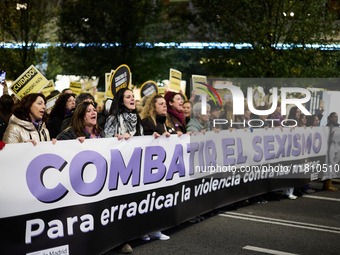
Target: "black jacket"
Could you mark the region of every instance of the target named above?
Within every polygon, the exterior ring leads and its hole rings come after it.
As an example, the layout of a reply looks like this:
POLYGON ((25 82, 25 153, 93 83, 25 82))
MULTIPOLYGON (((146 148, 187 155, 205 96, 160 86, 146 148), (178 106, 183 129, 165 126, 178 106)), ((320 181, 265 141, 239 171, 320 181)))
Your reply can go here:
MULTIPOLYGON (((78 136, 74 131, 73 127, 72 126, 62 132, 58 134, 57 139, 58 140, 70 140, 77 139, 78 137, 78 136)), ((84 135, 86 139, 90 139, 91 136, 89 132, 83 131, 83 135, 84 135)), ((101 137, 103 137, 103 134, 101 134, 101 137)))
POLYGON ((165 132, 169 132, 170 134, 175 133, 175 130, 173 128, 167 127, 165 125, 166 117, 161 116, 157 115, 156 118, 156 127, 153 121, 150 117, 145 118, 142 120, 142 124, 144 132, 144 135, 151 135, 155 132, 156 132, 161 135, 165 132))

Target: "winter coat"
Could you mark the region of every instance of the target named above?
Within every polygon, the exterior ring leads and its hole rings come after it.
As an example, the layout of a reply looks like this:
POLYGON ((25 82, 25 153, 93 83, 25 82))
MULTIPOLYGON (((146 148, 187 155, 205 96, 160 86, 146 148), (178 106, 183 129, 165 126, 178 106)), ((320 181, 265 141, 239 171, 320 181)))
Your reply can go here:
MULTIPOLYGON (((62 132, 58 134, 57 139, 58 140, 70 140, 77 139, 78 137, 78 136, 74 131, 73 127, 71 126, 62 132)), ((83 136, 85 136, 85 139, 89 139, 91 138, 91 134, 85 131, 83 131, 83 136)), ((102 138, 102 135, 101 136, 102 138)))
POLYGON ((25 120, 20 119, 18 118, 14 115, 12 115, 9 121, 8 126, 3 137, 3 142, 8 143, 6 144, 15 143, 22 143, 32 139, 38 142, 41 141, 50 141, 50 137, 49 132, 46 127, 44 122, 40 127, 40 131, 39 132, 32 122, 25 120))
POLYGON ((169 132, 170 134, 175 133, 175 130, 176 129, 165 126, 165 123, 166 117, 162 118, 163 117, 159 116, 156 119, 156 127, 153 121, 150 117, 145 118, 142 120, 142 124, 144 129, 144 135, 151 135, 155 132, 156 132, 161 135, 165 132, 169 132))
POLYGON ((173 115, 170 113, 168 113, 169 115, 170 122, 172 123, 174 127, 176 132, 179 131, 181 131, 184 135, 187 131, 187 129, 185 121, 184 122, 182 125, 179 120, 173 115))
POLYGON ((210 131, 210 122, 206 122, 206 128, 204 128, 204 126, 199 122, 197 118, 194 118, 190 119, 190 120, 188 124, 187 131, 190 132, 198 132, 202 130, 206 129, 206 131, 210 131))

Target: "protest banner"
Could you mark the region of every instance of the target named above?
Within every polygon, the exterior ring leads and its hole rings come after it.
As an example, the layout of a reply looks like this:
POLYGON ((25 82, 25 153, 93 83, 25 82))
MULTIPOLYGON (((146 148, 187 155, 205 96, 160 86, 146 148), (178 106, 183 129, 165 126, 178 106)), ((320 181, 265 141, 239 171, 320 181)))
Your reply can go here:
POLYGON ((111 91, 113 96, 115 95, 118 90, 126 87, 130 88, 131 82, 131 74, 130 70, 128 66, 124 64, 122 64, 116 69, 113 75, 111 75, 110 80, 111 91))
POLYGON ((172 89, 178 92, 181 90, 181 85, 182 73, 179 71, 171 68, 170 70, 170 74, 169 79, 170 89, 172 89))
POLYGON ((48 84, 42 89, 42 92, 45 97, 47 97, 51 92, 55 90, 55 86, 53 80, 49 80, 48 84))
POLYGON ((158 94, 158 87, 156 83, 156 82, 149 80, 151 81, 145 81, 147 82, 143 83, 140 89, 140 97, 143 98, 145 96, 149 96, 153 94, 154 93, 158 94))
MULTIPOLYGON (((329 128, 315 127, 306 129, 302 128, 275 130, 256 129, 252 132, 241 130, 235 132, 231 135, 229 131, 199 133, 195 136, 187 135, 155 138, 151 136, 137 137, 119 141, 115 138, 89 139, 82 144, 77 141, 59 141, 54 145, 50 142, 42 142, 34 146, 30 143, 18 144, 8 144, 0 153, 1 158, 0 199, 2 207, 0 211, 0 243, 3 254, 38 254, 43 251, 47 254, 60 251, 64 254, 101 254, 125 242, 151 232, 167 229, 208 211, 260 194, 285 188, 302 186, 310 181, 323 178, 323 169, 327 161, 329 128), (20 160, 13 160, 13 155, 20 155, 20 160)), ((338 166, 333 168, 335 176, 339 176, 339 161, 334 163, 338 166)))
POLYGON ((32 65, 20 75, 13 83, 10 87, 11 91, 20 99, 26 95, 30 93, 37 93, 42 90, 44 86, 48 84, 48 80, 32 65))

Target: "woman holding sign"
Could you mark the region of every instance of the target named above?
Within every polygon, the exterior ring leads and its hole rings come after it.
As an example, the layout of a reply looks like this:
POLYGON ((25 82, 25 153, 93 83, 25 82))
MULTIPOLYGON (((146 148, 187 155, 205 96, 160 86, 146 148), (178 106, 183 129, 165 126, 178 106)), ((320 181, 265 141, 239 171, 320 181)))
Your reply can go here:
POLYGON ((7 128, 2 140, 6 143, 18 143, 31 142, 35 145, 40 141, 50 141, 50 136, 45 124, 46 119, 45 118, 46 100, 43 94, 36 93, 32 93, 27 95, 23 97, 13 110, 13 114, 10 118, 7 128))
POLYGON ((104 132, 106 138, 111 137, 118 137, 118 141, 123 138, 128 139, 132 136, 138 136, 143 135, 143 128, 142 124, 141 119, 136 109, 135 101, 133 93, 129 88, 124 88, 119 90, 116 94, 114 98, 109 112, 109 116, 105 124, 104 132))

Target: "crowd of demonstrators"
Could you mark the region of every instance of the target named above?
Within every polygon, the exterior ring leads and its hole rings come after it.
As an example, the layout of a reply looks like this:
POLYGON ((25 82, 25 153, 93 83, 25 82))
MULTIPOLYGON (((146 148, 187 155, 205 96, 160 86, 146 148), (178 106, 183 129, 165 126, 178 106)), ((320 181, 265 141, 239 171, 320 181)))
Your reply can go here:
POLYGON ((71 110, 75 108, 75 101, 76 95, 72 93, 73 94, 67 93, 61 93, 56 101, 54 106, 50 114, 49 121, 48 119, 47 125, 47 129, 49 130, 51 138, 56 138, 57 136, 61 131, 62 122, 70 115, 71 115, 71 110))

